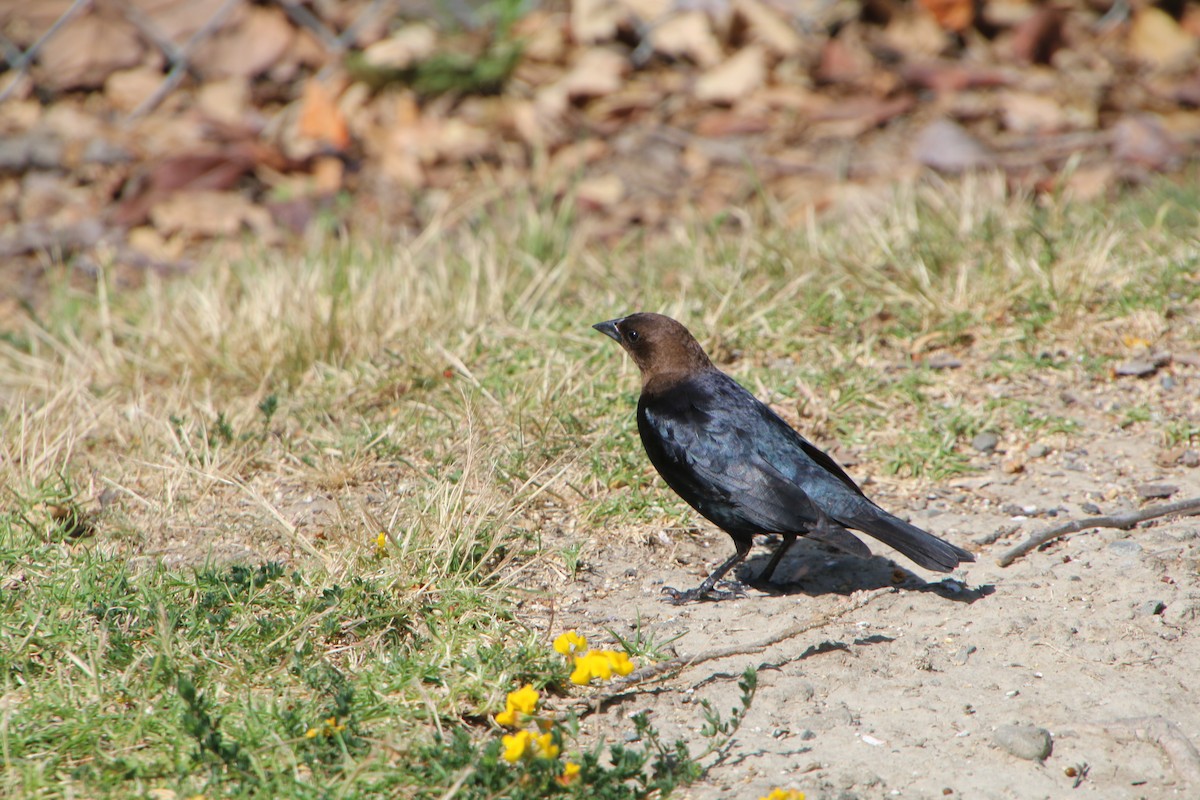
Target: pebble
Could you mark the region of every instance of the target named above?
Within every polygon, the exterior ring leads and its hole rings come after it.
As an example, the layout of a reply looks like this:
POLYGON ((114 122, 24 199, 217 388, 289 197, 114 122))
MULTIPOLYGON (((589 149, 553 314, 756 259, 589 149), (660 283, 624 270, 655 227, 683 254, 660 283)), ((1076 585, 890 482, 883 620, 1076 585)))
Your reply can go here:
POLYGON ((82 162, 110 165, 123 163, 133 160, 133 155, 129 149, 119 143, 102 138, 89 139, 82 156, 82 162))
POLYGON ((925 360, 925 365, 930 369, 936 370, 943 369, 956 369, 962 366, 961 360, 948 353, 935 353, 925 360))
POLYGON ((1050 732, 1043 728, 1029 725, 1004 725, 997 728, 994 734, 994 741, 998 747, 1021 759, 1042 761, 1050 755, 1052 750, 1052 738, 1050 732))
POLYGON ((966 664, 970 655, 976 652, 977 648, 973 645, 965 645, 960 648, 952 658, 953 663, 956 665, 961 666, 966 664))
POLYGON ((1101 509, 1097 504, 1090 502, 1083 502, 1080 507, 1083 512, 1093 515, 1098 515, 1102 513, 1101 509))
POLYGON ((32 169, 55 169, 61 167, 63 159, 62 154, 63 148, 60 142, 44 134, 31 133, 21 136, 7 136, 0 140, 0 171, 9 172, 23 172, 32 169))
POLYGON ((1143 549, 1141 545, 1135 542, 1128 540, 1118 540, 1112 542, 1108 545, 1108 549, 1115 555, 1127 557, 1132 557, 1140 555, 1143 549))
POLYGON ((1148 360, 1134 359, 1118 365, 1115 369, 1116 376, 1126 376, 1143 377, 1154 374, 1159 367, 1153 362, 1148 360))
POLYGON ((1166 606, 1161 600, 1150 600, 1140 603, 1135 609, 1135 616, 1152 616, 1160 614, 1165 610, 1166 606))
POLYGON ((999 443, 999 438, 997 434, 989 431, 978 433, 973 439, 971 445, 975 450, 985 453, 990 453, 994 451, 999 443))
POLYGON ((1179 491, 1179 487, 1170 484, 1156 483, 1147 483, 1136 486, 1136 490, 1139 496, 1144 499, 1155 499, 1168 498, 1179 491))
POLYGON ((1181 462, 1185 467, 1194 468, 1200 465, 1200 451, 1193 450, 1185 450, 1181 457, 1181 462))
POLYGON ((1050 453, 1051 449, 1048 445, 1041 443, 1037 443, 1028 447, 1027 454, 1028 458, 1033 459, 1039 459, 1044 457, 1050 453))

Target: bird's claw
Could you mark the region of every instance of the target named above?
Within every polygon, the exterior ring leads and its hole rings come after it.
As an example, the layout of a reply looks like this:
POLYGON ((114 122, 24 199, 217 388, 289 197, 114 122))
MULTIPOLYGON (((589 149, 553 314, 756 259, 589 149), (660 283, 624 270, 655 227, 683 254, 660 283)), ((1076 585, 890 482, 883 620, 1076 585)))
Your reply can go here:
POLYGON ((740 582, 726 582, 721 585, 729 587, 729 591, 722 591, 714 588, 701 586, 685 591, 681 591, 671 587, 664 587, 662 591, 668 595, 668 602, 674 605, 682 605, 697 601, 719 602, 720 601, 740 598, 746 596, 746 589, 740 582))

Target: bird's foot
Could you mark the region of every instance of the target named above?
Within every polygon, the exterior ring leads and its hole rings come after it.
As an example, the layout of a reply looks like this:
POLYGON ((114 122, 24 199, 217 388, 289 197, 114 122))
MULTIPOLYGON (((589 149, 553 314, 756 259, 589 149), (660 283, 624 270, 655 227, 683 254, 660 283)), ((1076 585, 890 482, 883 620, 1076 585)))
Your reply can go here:
POLYGON ((738 598, 746 596, 745 587, 740 583, 731 581, 722 583, 730 590, 723 591, 704 585, 685 591, 681 591, 671 587, 664 587, 662 591, 668 595, 668 602, 674 605, 682 605, 693 602, 700 601, 716 602, 738 598))

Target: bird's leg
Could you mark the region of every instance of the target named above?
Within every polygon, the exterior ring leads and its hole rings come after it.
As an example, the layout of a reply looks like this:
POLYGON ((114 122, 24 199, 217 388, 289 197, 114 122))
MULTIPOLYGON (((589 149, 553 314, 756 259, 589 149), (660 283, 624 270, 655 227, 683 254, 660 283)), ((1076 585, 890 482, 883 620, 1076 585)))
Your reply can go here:
POLYGON ((747 557, 752 547, 752 538, 738 538, 734 540, 736 553, 719 566, 696 588, 682 592, 671 587, 664 587, 663 591, 670 595, 670 600, 675 606, 701 599, 719 600, 728 599, 736 596, 737 592, 724 592, 714 590, 714 586, 735 566, 747 557))
POLYGON ((782 541, 775 551, 771 559, 768 564, 759 576, 758 581, 764 583, 769 582, 772 574, 786 552, 795 541, 798 535, 794 533, 784 533, 782 541))

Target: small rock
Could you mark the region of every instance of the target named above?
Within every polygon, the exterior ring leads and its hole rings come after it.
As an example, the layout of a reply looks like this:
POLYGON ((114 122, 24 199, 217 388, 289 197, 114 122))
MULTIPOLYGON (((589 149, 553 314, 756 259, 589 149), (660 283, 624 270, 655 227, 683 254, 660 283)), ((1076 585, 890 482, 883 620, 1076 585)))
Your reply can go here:
POLYGON ((1152 483, 1146 483, 1135 487, 1138 494, 1142 499, 1154 499, 1169 498, 1180 490, 1178 487, 1170 484, 1152 483))
POLYGON ((997 728, 994 734, 994 742, 1002 749, 1019 758, 1030 760, 1042 761, 1052 753, 1052 738, 1050 732, 1040 727, 1025 725, 1004 725, 997 728))
POLYGON ((999 441, 998 435, 993 432, 986 431, 978 434, 973 438, 971 445, 975 450, 985 453, 990 453, 994 451, 998 445, 999 441))
POLYGON ((1165 610, 1166 606, 1161 600, 1148 600, 1137 605, 1134 610, 1135 616, 1152 616, 1160 614, 1165 610))
POLYGON ((1141 554, 1142 550, 1142 546, 1135 542, 1128 540, 1118 540, 1112 542, 1108 545, 1108 549, 1115 555, 1126 557, 1135 557, 1141 554))
POLYGON ((56 169, 62 166, 63 147, 60 142, 44 133, 40 134, 35 132, 22 136, 7 136, 0 140, 0 171, 12 173, 23 173, 31 169, 56 169))
POLYGON ((1028 458, 1033 459, 1039 459, 1044 457, 1050 453, 1051 449, 1048 445, 1041 443, 1036 443, 1028 448, 1027 453, 1028 458))
POLYGON ((1180 460, 1183 465, 1190 468, 1194 468, 1200 465, 1200 451, 1192 450, 1184 450, 1180 460))
POLYGON ((940 352, 934 354, 925 360, 925 366, 932 370, 952 369, 956 369, 962 366, 961 360, 948 353, 940 352))
POLYGON ((1081 504, 1080 509, 1086 513, 1093 515, 1098 515, 1102 513, 1101 507, 1089 501, 1081 504))
POLYGON ((82 162, 107 165, 125 163, 134 159, 131 151, 120 143, 103 138, 94 138, 87 141, 82 156, 82 162))
POLYGON ((1133 359, 1117 366, 1114 371, 1117 376, 1122 376, 1145 377, 1153 374, 1157 371, 1158 367, 1151 361, 1140 359, 1133 359))
MULTIPOLYGON (((814 696, 815 692, 815 688, 813 684, 806 680, 801 680, 790 684, 790 693, 793 698, 802 701, 810 701, 814 696)), ((789 672, 785 671, 785 673, 794 676, 800 674, 799 671, 793 672, 789 672)))
POLYGON ((808 728, 804 728, 799 734, 799 738, 802 740, 809 741, 813 739, 817 738, 817 734, 812 730, 808 728))
POLYGON ((952 658, 952 661, 955 665, 962 666, 966 664, 971 654, 975 652, 977 648, 973 645, 965 645, 960 648, 952 658))
POLYGON ((1160 378, 1160 384, 1163 389, 1168 391, 1174 389, 1177 384, 1176 380, 1170 375, 1165 375, 1160 378))

